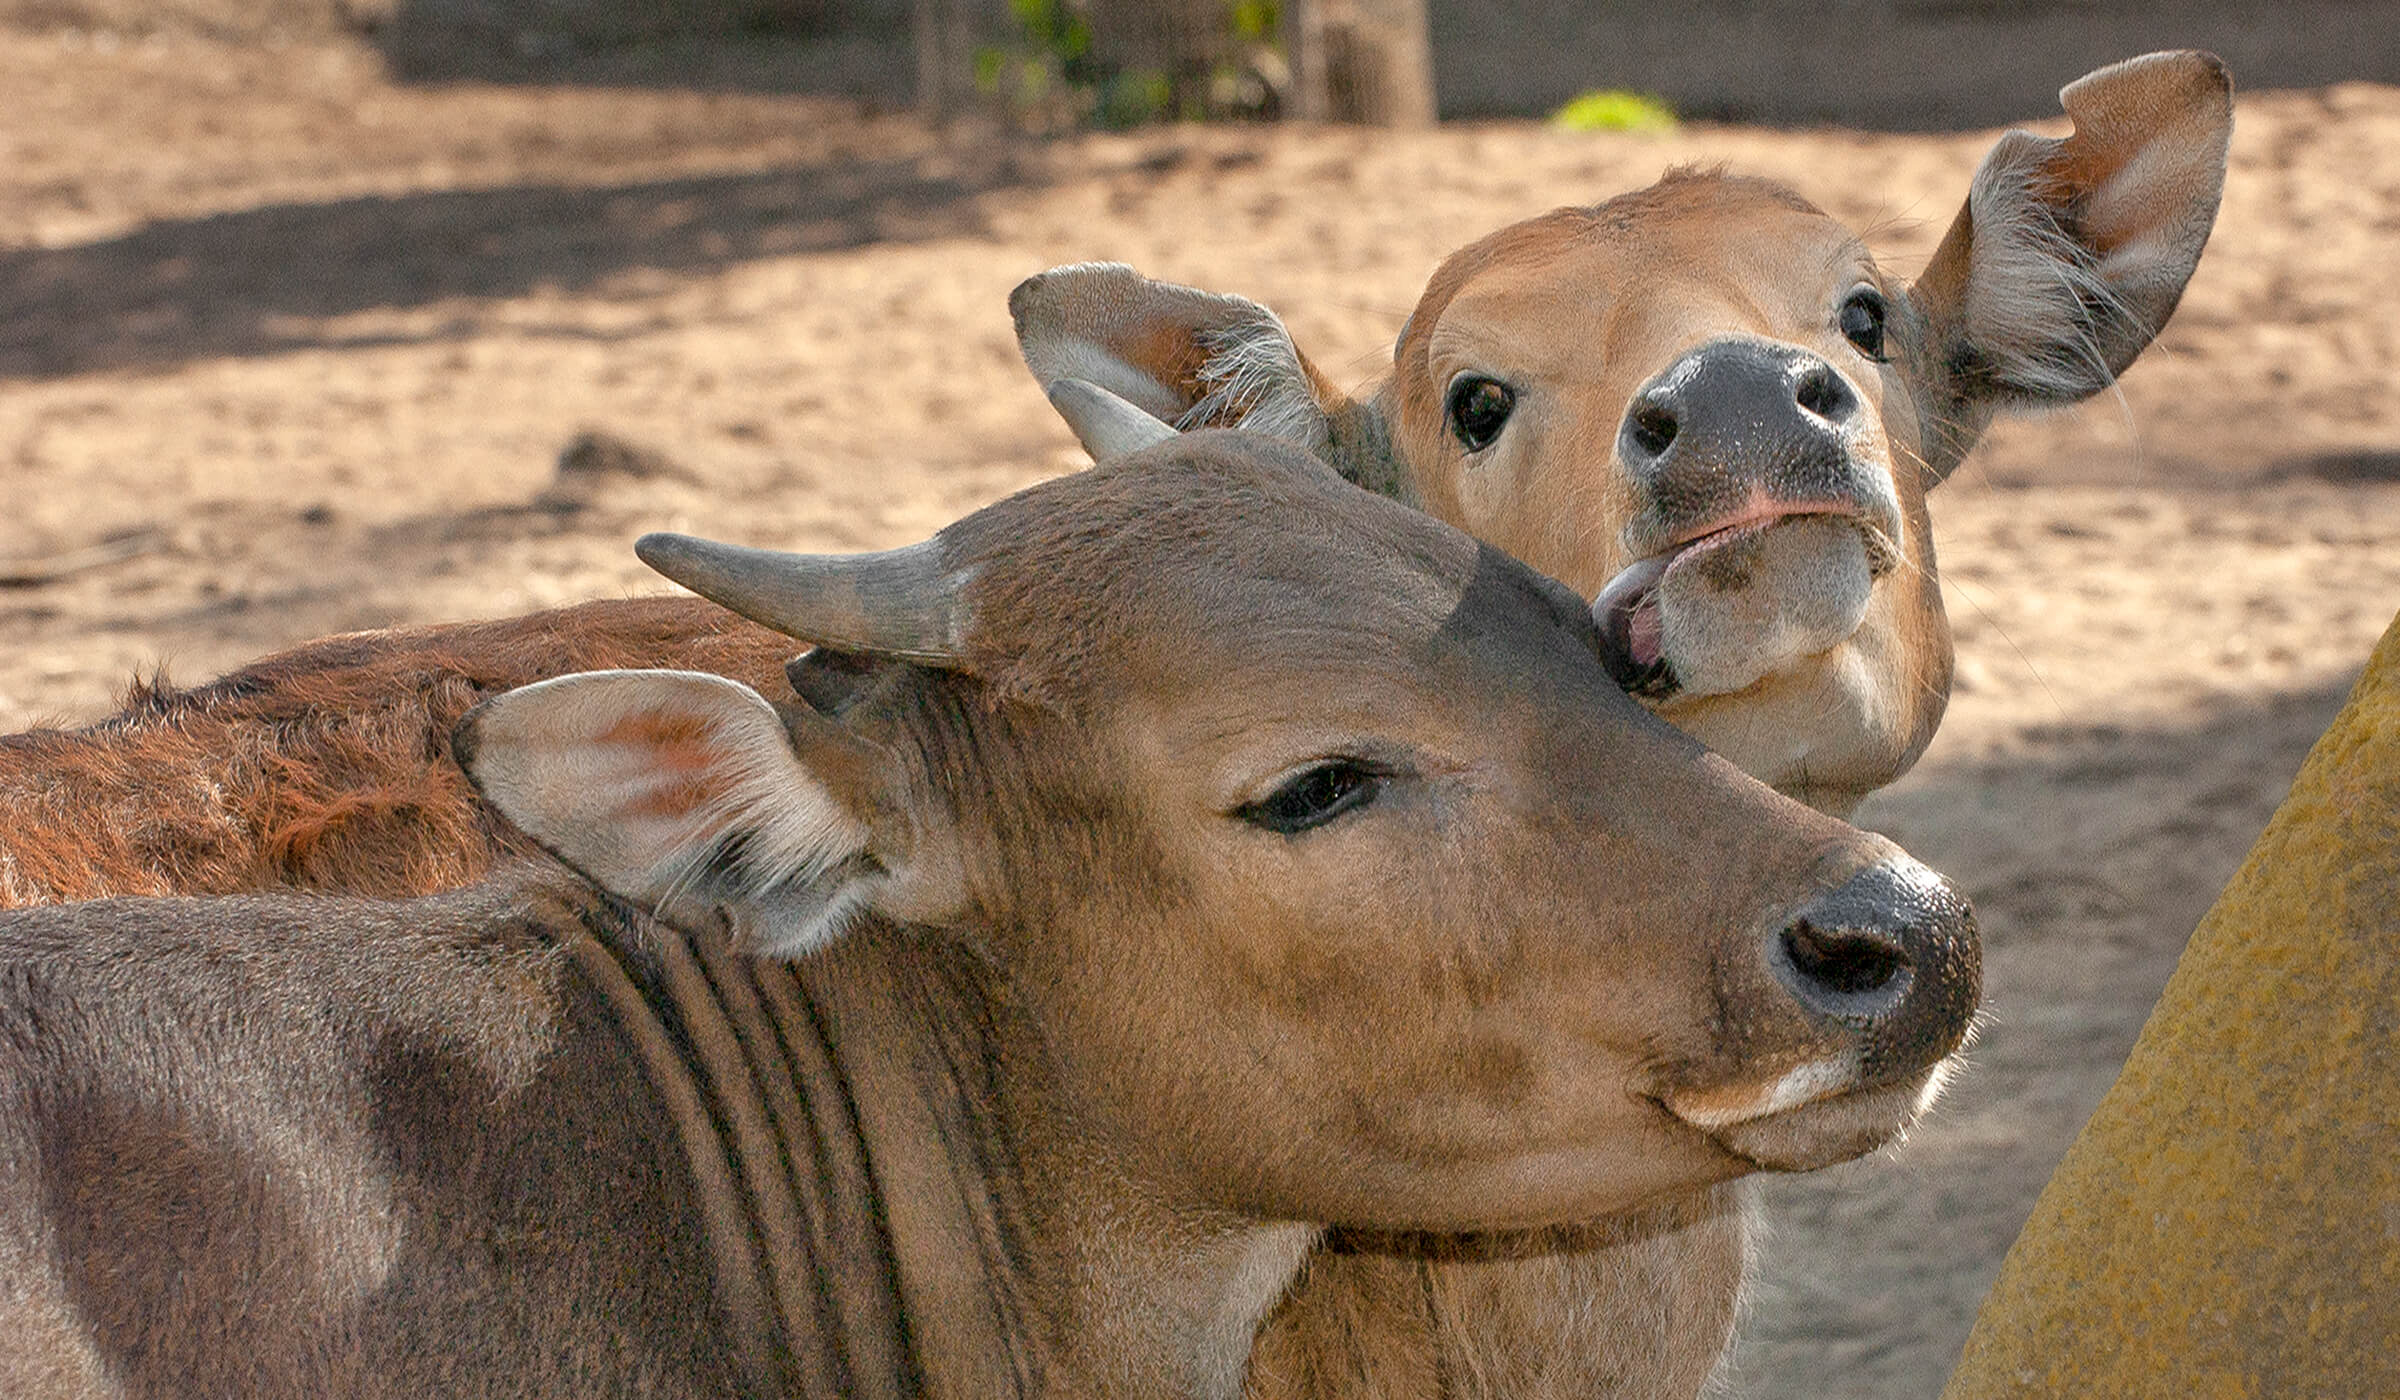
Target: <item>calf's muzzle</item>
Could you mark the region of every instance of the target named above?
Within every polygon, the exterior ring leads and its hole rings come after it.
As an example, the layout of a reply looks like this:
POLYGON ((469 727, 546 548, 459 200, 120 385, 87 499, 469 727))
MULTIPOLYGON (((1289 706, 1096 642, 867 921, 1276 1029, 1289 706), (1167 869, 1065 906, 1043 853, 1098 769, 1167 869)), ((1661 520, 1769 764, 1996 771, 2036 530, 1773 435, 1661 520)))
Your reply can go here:
POLYGON ((1688 352, 1635 395, 1620 426, 1619 457, 1648 497, 1659 527, 1669 533, 1702 525, 1741 508, 1756 489, 1777 501, 1848 501, 1858 494, 1848 444, 1849 429, 1865 410, 1857 394, 1828 361, 1799 347, 1747 339, 1720 339, 1688 352))
POLYGON ((1642 696, 1732 694, 1803 657, 1838 647, 1863 625, 1875 584, 1901 560, 1902 515, 1875 412, 1846 377, 1822 356, 1798 346, 1747 337, 1723 337, 1685 353, 1635 394, 1621 422, 1615 452, 1636 500, 1621 540, 1632 562, 1604 587, 1594 605, 1618 682, 1642 696))

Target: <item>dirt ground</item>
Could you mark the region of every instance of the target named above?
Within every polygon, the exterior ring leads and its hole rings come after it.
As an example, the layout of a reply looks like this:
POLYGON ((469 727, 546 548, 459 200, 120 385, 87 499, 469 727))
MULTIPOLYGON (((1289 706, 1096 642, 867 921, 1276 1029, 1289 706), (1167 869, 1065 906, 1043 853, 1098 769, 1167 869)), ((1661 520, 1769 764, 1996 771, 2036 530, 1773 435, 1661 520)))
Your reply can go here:
MULTIPOLYGON (((0 726, 102 714, 133 672, 165 663, 191 681, 288 641, 397 620, 482 616, 654 586, 626 547, 646 527, 834 550, 899 543, 1080 458, 1016 360, 1003 300, 1016 280, 1051 263, 1102 257, 1268 301, 1337 378, 1369 378, 1438 256, 1507 220, 1645 183, 1671 162, 1716 161, 1785 179, 1863 227, 1890 265, 1913 269, 1931 249, 1992 133, 1926 136, 1694 127, 1669 138, 1572 136, 1529 124, 1460 125, 1414 136, 1282 129, 1167 130, 1042 144, 922 127, 844 100, 699 90, 394 85, 369 50, 318 40, 269 45, 0 31, 0 477, 0 578, 36 560, 122 559, 0 589, 0 726), (664 454, 633 469, 559 471, 562 448, 588 428, 664 454)), ((2188 931, 2258 830, 2400 597, 2400 89, 2353 86, 2244 96, 2220 229, 2180 314, 2116 396, 2075 414, 2003 425, 1934 503, 1961 666, 1947 725, 1920 767, 1860 814, 1966 885, 1983 913, 1991 1015, 1970 1075, 1910 1144, 1872 1160, 1766 1189, 1777 1230, 1732 1387, 1743 1396, 1927 1397, 1937 1390, 2002 1253, 2062 1149, 2111 1078, 2188 931)))

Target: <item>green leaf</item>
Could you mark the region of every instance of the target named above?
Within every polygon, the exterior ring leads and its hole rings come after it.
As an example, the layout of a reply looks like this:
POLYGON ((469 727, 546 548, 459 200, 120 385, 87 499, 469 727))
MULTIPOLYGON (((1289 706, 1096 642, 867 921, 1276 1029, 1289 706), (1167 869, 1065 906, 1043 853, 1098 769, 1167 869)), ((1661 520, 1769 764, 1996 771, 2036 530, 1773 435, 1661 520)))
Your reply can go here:
POLYGON ((1679 123, 1671 107, 1659 98, 1624 90, 1590 90, 1570 100, 1553 113, 1552 124, 1567 130, 1662 134, 1674 131, 1679 123))

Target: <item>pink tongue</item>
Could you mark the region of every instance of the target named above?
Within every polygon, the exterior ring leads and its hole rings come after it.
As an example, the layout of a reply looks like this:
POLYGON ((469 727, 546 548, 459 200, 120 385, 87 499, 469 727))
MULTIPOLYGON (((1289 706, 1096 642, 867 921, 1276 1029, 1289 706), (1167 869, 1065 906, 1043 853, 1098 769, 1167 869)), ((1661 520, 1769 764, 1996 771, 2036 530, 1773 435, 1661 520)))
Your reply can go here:
POLYGON ((1655 593, 1642 595, 1631 612, 1626 640, 1628 652, 1637 663, 1645 667, 1655 665, 1661 657, 1663 624, 1655 593))
POLYGON ((1620 644, 1628 656, 1639 666, 1648 667, 1659 662, 1662 651, 1662 620, 1654 589, 1674 557, 1671 552, 1635 562, 1608 581, 1591 607, 1597 625, 1620 644))

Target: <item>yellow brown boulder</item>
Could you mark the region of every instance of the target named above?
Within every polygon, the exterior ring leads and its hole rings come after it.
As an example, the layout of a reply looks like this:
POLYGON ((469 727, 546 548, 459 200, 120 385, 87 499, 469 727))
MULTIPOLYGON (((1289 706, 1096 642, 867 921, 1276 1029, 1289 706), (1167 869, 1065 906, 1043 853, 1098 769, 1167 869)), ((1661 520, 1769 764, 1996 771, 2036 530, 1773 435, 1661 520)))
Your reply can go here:
POLYGON ((1943 1400, 2030 1396, 2139 1397, 2400 1396, 2400 620, 2394 621, 2338 718, 2309 755, 2288 797, 2190 942, 2122 1073, 2046 1188, 1982 1310, 1943 1400))

